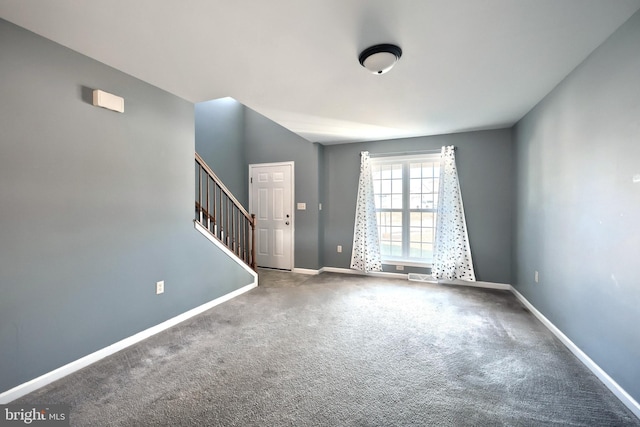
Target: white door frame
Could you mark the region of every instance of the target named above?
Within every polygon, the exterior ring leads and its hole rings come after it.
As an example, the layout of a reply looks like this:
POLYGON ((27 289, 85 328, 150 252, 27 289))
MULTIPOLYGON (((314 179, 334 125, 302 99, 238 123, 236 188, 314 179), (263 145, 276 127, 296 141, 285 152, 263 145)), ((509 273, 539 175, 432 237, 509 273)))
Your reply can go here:
POLYGON ((289 165, 291 168, 291 183, 290 181, 291 189, 291 204, 290 208, 291 216, 291 257, 290 261, 291 265, 291 271, 293 271, 295 267, 294 260, 295 250, 295 182, 295 161, 287 161, 285 162, 262 163, 254 164, 249 164, 248 172, 249 174, 248 178, 249 186, 249 212, 254 214, 253 204, 253 200, 252 171, 253 167, 285 166, 289 165))

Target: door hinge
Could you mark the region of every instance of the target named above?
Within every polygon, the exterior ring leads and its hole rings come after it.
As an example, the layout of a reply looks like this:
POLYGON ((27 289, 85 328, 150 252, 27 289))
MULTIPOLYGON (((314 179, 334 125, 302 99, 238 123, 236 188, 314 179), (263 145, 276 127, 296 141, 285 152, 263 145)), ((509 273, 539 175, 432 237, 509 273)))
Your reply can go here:
POLYGON ((253 181, 253 177, 250 177, 250 182, 252 185, 253 181))

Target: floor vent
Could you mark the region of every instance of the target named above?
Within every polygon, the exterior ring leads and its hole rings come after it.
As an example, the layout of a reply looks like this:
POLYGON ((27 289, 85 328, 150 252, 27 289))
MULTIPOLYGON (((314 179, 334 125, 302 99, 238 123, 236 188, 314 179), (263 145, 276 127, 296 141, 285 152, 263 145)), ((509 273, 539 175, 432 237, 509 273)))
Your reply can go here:
POLYGON ((437 279, 436 281, 432 276, 428 274, 410 273, 408 275, 408 280, 411 281, 427 282, 432 283, 437 283, 437 279))

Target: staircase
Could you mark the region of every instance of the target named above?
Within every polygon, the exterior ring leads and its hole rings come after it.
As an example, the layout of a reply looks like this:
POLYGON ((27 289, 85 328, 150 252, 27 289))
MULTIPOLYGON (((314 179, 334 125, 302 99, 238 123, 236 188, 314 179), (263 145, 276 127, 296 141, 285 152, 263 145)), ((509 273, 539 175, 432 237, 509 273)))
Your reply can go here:
POLYGON ((256 271, 255 238, 255 230, 256 220, 254 214, 249 214, 200 156, 195 152, 196 181, 195 221, 208 230, 212 235, 252 269, 256 271))

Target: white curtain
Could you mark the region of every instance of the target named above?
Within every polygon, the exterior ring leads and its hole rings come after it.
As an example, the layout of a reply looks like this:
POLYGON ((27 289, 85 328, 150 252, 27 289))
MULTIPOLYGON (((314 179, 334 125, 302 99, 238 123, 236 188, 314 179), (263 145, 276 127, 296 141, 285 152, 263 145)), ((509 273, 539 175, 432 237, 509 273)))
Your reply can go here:
POLYGON ((434 257, 432 269, 432 276, 437 279, 476 281, 475 278, 462 200, 455 160, 455 146, 442 147, 436 222, 436 233, 434 245, 434 257))
POLYGON ((365 151, 361 153, 361 163, 355 219, 352 254, 350 268, 364 272, 375 271, 382 271, 382 267, 379 244, 378 227, 375 206, 374 192, 369 153, 365 151))

